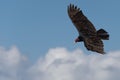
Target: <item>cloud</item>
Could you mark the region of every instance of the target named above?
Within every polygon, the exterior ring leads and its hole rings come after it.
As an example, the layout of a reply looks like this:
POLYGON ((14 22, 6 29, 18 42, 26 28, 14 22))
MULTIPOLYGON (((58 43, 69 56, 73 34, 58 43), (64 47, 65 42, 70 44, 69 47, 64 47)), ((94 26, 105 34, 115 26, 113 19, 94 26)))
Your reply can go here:
POLYGON ((51 48, 43 59, 39 58, 41 59, 34 65, 30 68, 31 78, 32 76, 31 80, 36 79, 34 80, 38 80, 42 78, 42 80, 116 80, 120 79, 119 75, 120 73, 120 62, 119 64, 120 58, 120 51, 116 52, 109 52, 108 54, 104 55, 96 54, 92 54, 88 55, 83 53, 82 50, 78 49, 77 49, 73 51, 72 52, 67 50, 64 48, 53 48, 52 50, 51 48))
POLYGON ((24 56, 22 56, 17 48, 18 47, 13 46, 9 49, 8 50, 2 47, 0 47, 0 80, 20 80, 18 79, 23 77, 19 75, 21 75, 21 69, 25 69, 23 67, 24 65, 25 67, 24 62, 26 62, 27 58, 24 56))
POLYGON ((118 51, 110 52, 104 55, 99 54, 95 53, 90 54, 90 55, 83 53, 83 51, 79 49, 73 50, 75 51, 70 51, 65 48, 55 48, 49 49, 45 56, 44 57, 40 57, 38 61, 34 62, 36 63, 32 65, 28 65, 28 62, 27 57, 23 56, 18 49, 14 46, 7 50, 2 47, 0 49, 0 80, 119 80, 120 78, 119 73, 120 75, 120 62, 119 64, 120 58, 120 51, 118 51))

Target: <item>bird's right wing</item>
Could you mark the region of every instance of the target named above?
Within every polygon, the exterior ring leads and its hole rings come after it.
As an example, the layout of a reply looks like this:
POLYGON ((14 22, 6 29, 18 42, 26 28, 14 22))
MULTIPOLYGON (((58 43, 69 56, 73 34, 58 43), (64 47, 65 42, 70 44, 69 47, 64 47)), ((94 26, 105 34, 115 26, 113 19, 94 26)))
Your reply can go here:
POLYGON ((80 35, 81 32, 83 35, 92 35, 96 34, 96 30, 92 23, 88 20, 86 16, 84 16, 84 15, 80 9, 81 8, 76 8, 78 7, 70 4, 68 7, 68 14, 73 23, 77 29, 80 35))

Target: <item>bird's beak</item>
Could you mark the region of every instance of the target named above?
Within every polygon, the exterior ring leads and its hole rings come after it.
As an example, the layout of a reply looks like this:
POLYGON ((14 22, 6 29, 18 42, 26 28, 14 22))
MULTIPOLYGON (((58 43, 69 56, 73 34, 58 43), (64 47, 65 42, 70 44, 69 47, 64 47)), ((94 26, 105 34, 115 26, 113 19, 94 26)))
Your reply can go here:
POLYGON ((74 44, 78 43, 74 41, 74 44))

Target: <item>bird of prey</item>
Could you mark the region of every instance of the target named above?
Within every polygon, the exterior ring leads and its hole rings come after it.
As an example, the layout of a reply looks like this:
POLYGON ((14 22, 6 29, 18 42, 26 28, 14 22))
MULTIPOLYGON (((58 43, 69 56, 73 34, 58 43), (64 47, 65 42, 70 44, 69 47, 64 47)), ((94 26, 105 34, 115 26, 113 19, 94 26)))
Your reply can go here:
POLYGON ((72 22, 78 31, 79 35, 77 38, 76 40, 75 38, 75 42, 84 42, 84 44, 88 51, 89 50, 102 54, 105 54, 104 49, 104 45, 102 41, 103 40, 109 40, 109 36, 108 32, 107 32, 103 29, 96 30, 94 26, 83 13, 81 9, 80 11, 80 8, 76 8, 78 7, 73 5, 73 4, 70 4, 68 7, 68 14, 72 22))

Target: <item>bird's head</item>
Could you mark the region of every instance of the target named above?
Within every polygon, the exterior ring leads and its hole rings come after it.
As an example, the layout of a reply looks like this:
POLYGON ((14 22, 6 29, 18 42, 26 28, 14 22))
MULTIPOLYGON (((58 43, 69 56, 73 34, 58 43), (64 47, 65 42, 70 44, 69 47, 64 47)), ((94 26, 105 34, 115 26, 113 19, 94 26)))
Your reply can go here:
POLYGON ((79 38, 76 38, 75 41, 75 43, 80 42, 79 38))
POLYGON ((82 40, 84 39, 80 36, 79 36, 75 39, 75 43, 80 42, 84 41, 82 40))

